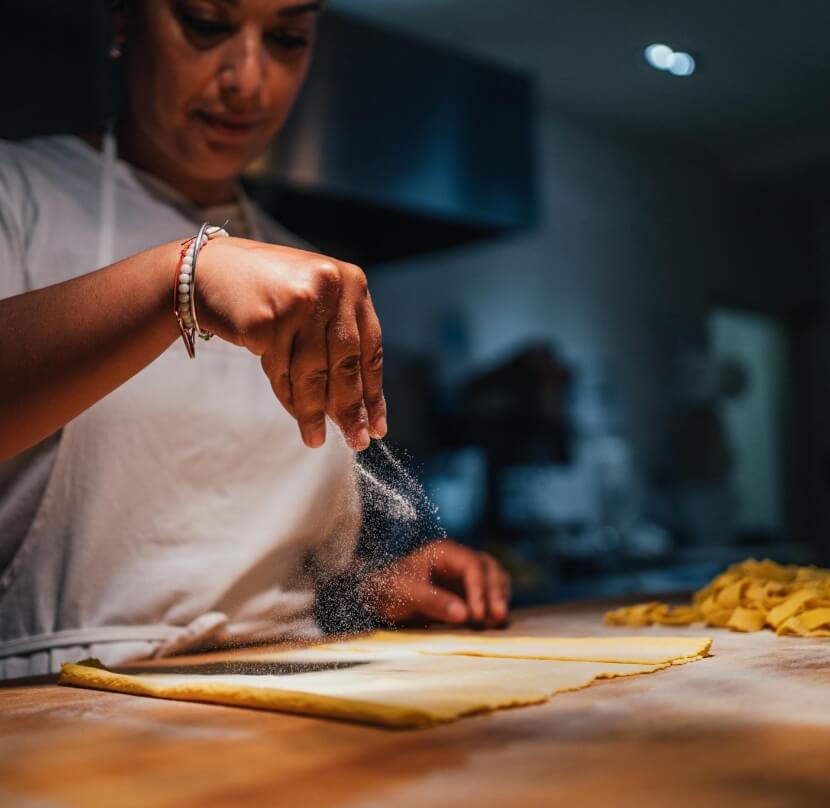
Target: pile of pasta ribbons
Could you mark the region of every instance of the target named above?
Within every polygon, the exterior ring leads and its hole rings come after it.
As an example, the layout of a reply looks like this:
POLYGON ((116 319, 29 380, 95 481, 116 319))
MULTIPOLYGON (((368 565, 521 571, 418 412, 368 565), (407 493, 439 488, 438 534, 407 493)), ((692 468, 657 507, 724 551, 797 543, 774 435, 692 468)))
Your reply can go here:
POLYGON ((780 635, 794 635, 804 637, 830 637, 830 570, 816 567, 786 566, 770 560, 759 561, 751 559, 731 566, 694 595, 692 605, 673 607, 657 601, 618 609, 605 614, 605 623, 616 626, 687 625, 701 622, 713 627, 724 627, 743 632, 753 632, 768 628, 780 635))

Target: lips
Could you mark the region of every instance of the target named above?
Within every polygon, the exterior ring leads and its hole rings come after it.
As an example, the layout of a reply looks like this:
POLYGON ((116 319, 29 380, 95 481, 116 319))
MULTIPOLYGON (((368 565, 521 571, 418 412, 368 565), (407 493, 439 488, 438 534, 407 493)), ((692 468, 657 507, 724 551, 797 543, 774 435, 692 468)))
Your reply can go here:
POLYGON ((226 141, 237 142, 246 140, 264 125, 261 119, 249 119, 218 115, 201 110, 196 110, 195 117, 206 127, 213 137, 226 141))

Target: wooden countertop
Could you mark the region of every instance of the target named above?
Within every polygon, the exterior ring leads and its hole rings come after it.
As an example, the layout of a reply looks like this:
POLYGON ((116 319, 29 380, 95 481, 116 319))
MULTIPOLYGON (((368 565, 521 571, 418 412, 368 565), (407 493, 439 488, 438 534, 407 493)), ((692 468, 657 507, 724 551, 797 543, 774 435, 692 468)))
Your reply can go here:
MULTIPOLYGON (((509 710, 428 730, 396 731, 237 708, 165 701, 48 685, 0 687, 0 806, 27 808, 73 806, 209 808, 213 806, 496 806, 703 806, 804 807, 830 805, 830 640, 808 640, 695 628, 646 630, 660 635, 691 631, 715 638, 712 658, 647 676, 597 684, 583 691, 556 696, 546 705, 509 710)), ((521 611, 508 633, 564 636, 637 632, 602 627, 599 605, 521 611)))

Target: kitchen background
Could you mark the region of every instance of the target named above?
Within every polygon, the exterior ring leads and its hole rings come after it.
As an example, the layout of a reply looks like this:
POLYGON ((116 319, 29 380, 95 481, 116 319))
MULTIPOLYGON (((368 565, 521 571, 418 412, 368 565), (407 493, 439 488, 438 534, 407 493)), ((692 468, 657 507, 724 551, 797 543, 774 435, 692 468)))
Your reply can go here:
MULTIPOLYGON (((799 563, 830 561, 830 102, 830 62, 825 55, 830 6, 819 0, 673 3, 536 0, 333 0, 322 26, 315 67, 289 127, 250 172, 250 190, 276 215, 320 248, 364 265, 384 328, 392 444, 408 455, 453 537, 498 554, 512 569, 519 603, 635 592, 665 593, 698 587, 726 563, 752 555, 799 563)), ((115 102, 116 81, 107 62, 107 18, 99 2, 5 3, 1 52, 26 80, 8 88, 0 135, 7 137, 81 129, 104 119, 115 102)))

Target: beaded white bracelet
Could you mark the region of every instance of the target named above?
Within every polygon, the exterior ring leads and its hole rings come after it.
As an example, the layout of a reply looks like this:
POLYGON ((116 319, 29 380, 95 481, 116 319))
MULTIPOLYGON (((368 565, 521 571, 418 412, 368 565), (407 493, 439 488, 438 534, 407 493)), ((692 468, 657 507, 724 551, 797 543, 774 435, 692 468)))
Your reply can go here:
POLYGON ((200 327, 196 316, 195 299, 196 270, 197 260, 200 251, 208 241, 218 237, 228 237, 229 235, 223 226, 213 226, 204 222, 195 238, 184 243, 177 269, 174 284, 174 311, 189 358, 195 358, 195 339, 197 335, 206 341, 213 337, 212 333, 200 327))

